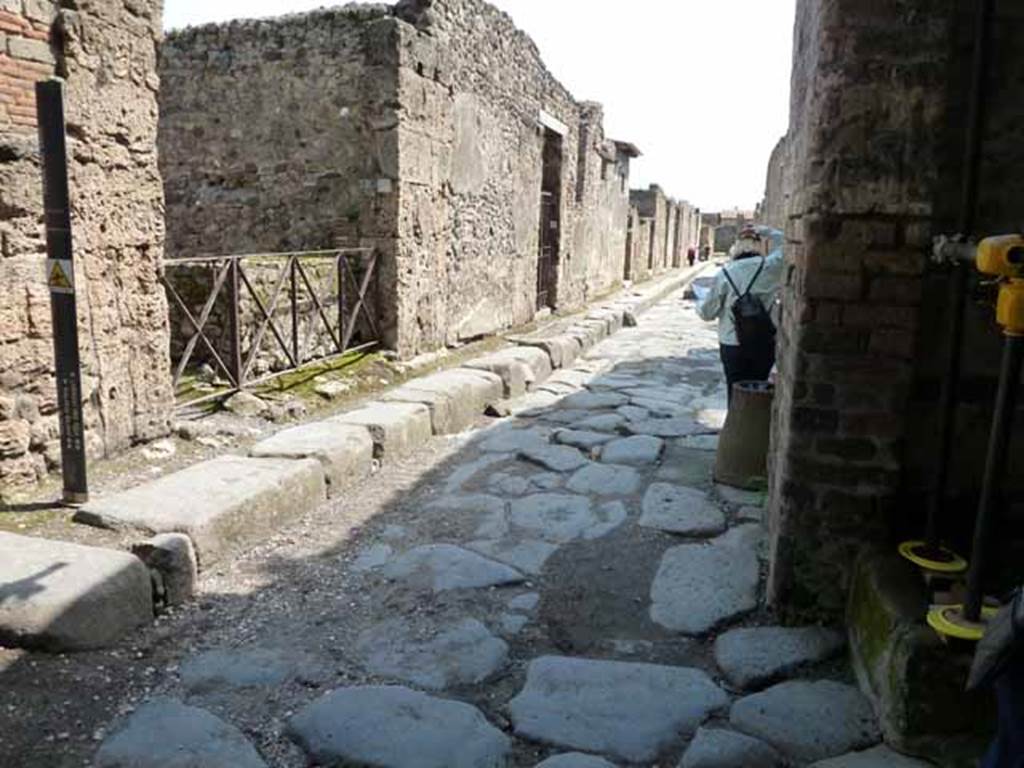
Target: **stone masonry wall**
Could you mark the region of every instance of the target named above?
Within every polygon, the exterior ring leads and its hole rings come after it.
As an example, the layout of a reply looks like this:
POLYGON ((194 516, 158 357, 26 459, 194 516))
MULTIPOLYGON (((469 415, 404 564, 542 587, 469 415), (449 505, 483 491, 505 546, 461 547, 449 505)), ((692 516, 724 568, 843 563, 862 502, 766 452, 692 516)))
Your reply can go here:
POLYGON ((60 463, 49 298, 44 275, 45 239, 42 221, 41 173, 35 122, 34 81, 58 75, 65 79, 71 199, 88 451, 94 457, 167 432, 170 406, 167 311, 158 271, 163 252, 163 196, 156 160, 157 91, 156 46, 160 33, 162 4, 157 0, 108 0, 88 4, 34 0, 0 1, 0 409, 0 497, 29 484, 60 463))
POLYGON ((760 223, 781 230, 785 227, 786 213, 791 184, 788 178, 790 171, 791 161, 789 155, 789 144, 786 136, 779 140, 770 157, 767 174, 765 196, 760 209, 760 223))
POLYGON ((647 190, 631 190, 630 195, 630 202, 638 211, 642 233, 642 249, 639 254, 639 259, 634 263, 630 279, 638 281, 647 279, 663 271, 667 265, 671 265, 668 235, 670 231, 669 216, 670 202, 661 188, 652 184, 647 190))
POLYGON ((560 255, 556 291, 558 310, 571 309, 613 288, 623 275, 627 194, 621 176, 629 171, 603 136, 600 107, 579 103, 547 72, 533 43, 506 16, 480 0, 440 0, 434 3, 404 1, 396 6, 355 6, 269 21, 239 22, 174 33, 165 45, 161 63, 165 83, 161 133, 162 163, 167 186, 170 255, 324 248, 337 244, 371 244, 383 253, 380 302, 387 342, 405 357, 533 320, 535 314, 543 137, 541 114, 566 128, 562 139, 560 255))
MULTIPOLYGON (((921 535, 925 496, 935 463, 938 379, 948 342, 944 334, 949 312, 945 275, 926 266, 933 236, 955 232, 962 172, 965 85, 970 59, 972 3, 941 13, 925 0, 882 5, 862 0, 799 0, 795 42, 790 141, 793 186, 787 209, 786 282, 784 289, 770 473, 771 599, 791 613, 836 618, 842 611, 855 557, 869 543, 892 545, 906 535, 921 535)), ((984 154, 989 158, 977 231, 982 235, 1020 228, 1019 193, 1013 185, 1000 187, 999 178, 1018 178, 1024 163, 1019 143, 1006 141, 1024 93, 1021 55, 1009 42, 1022 26, 1022 14, 1000 3, 997 43, 999 105, 989 117, 984 154)), ((998 362, 999 340, 991 308, 972 308, 969 314, 962 399, 956 425, 955 492, 974 487, 973 499, 949 508, 966 536, 956 539, 956 524, 945 529, 963 550, 971 526, 998 362)), ((1004 543, 1021 537, 1009 518, 1002 529, 1004 543)), ((1018 453, 1011 484, 1018 487, 1024 474, 1018 453)))

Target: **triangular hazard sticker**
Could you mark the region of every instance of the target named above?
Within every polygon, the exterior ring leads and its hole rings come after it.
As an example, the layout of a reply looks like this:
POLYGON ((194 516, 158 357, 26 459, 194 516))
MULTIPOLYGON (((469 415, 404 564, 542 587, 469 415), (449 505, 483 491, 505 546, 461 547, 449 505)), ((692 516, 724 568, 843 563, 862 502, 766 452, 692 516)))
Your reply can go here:
POLYGON ((47 280, 48 285, 51 291, 59 293, 74 293, 74 288, 70 272, 71 266, 71 262, 62 260, 50 260, 48 269, 47 280))

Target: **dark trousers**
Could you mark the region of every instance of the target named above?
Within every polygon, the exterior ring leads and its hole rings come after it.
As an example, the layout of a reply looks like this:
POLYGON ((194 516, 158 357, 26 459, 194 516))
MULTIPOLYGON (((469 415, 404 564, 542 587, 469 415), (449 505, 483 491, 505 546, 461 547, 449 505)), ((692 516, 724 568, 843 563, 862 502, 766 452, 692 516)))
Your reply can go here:
POLYGON ((775 363, 775 346, 773 342, 763 345, 742 347, 738 345, 720 345, 720 351, 727 382, 729 403, 731 403, 733 383, 744 381, 766 381, 775 363))
POLYGON ((1024 653, 1018 651, 1006 671, 996 682, 995 688, 999 709, 998 735, 982 763, 982 768, 1022 768, 1024 764, 1024 653))

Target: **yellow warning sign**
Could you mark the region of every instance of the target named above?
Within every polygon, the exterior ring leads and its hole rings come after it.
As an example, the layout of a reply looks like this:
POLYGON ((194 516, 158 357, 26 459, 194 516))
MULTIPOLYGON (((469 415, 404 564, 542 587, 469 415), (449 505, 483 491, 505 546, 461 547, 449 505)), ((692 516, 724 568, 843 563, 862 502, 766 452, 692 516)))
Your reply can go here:
POLYGON ((54 293, 73 294, 74 290, 73 266, 71 260, 57 260, 51 259, 47 261, 47 281, 50 291, 54 293))

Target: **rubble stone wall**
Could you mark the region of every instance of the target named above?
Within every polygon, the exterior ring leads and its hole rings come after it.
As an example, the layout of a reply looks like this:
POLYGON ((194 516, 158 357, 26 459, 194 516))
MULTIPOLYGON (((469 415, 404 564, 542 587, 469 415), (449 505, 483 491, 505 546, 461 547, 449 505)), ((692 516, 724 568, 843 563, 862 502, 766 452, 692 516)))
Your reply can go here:
MULTIPOLYGON (((927 264, 933 236, 956 232, 963 172, 964 130, 971 55, 973 2, 939 14, 927 0, 884 6, 860 0, 799 0, 795 42, 790 135, 793 184, 786 211, 786 271, 770 470, 771 599, 791 612, 836 618, 842 613, 855 558, 867 543, 892 544, 923 532, 925 504, 937 460, 938 393, 948 344, 948 276, 927 264)), ((974 517, 1001 343, 991 308, 972 304, 968 317, 951 493, 943 534, 962 551, 967 548, 974 517)), ((991 84, 1000 97, 988 99, 977 235, 1020 230, 1019 189, 998 180, 1019 178, 1024 158, 1019 142, 1008 141, 1024 95, 1023 58, 1012 42, 1024 23, 1019 11, 999 5, 991 84)), ((1001 520, 999 539, 1003 550, 1022 539, 1019 513, 1011 506, 1001 520)), ((1011 448, 1010 502, 1024 478, 1022 452, 1011 448)), ((1024 435, 1018 420, 1017 441, 1024 435)))
POLYGON ((659 186, 651 185, 647 190, 631 190, 630 195, 630 202, 637 210, 640 221, 641 239, 641 248, 638 260, 634 263, 630 279, 637 281, 645 280, 664 271, 667 264, 671 264, 668 250, 670 225, 669 221, 670 201, 659 186))
POLYGON ((558 310, 569 310, 613 288, 622 279, 628 196, 622 180, 629 167, 603 135, 600 106, 580 103, 547 71, 533 42, 505 15, 480 0, 440 0, 434 4, 409 0, 394 6, 354 6, 268 21, 238 22, 175 33, 167 40, 162 58, 165 109, 161 119, 161 154, 167 189, 170 255, 298 250, 370 243, 382 251, 381 304, 386 342, 406 357, 533 320, 536 306, 544 120, 566 134, 562 137, 560 257, 555 295, 558 310))
POLYGON ((157 0, 108 0, 87 4, 38 0, 0 1, 0 373, 0 496, 33 483, 60 462, 49 297, 45 282, 41 176, 35 115, 34 82, 57 75, 64 78, 77 295, 88 452, 94 457, 167 432, 170 404, 167 308, 158 272, 163 253, 163 194, 156 158, 157 90, 156 46, 161 32, 162 3, 157 0))
POLYGON ((786 211, 791 185, 790 173, 791 165, 787 136, 779 140, 770 157, 767 174, 765 196, 760 209, 760 223, 780 230, 784 230, 786 211))

